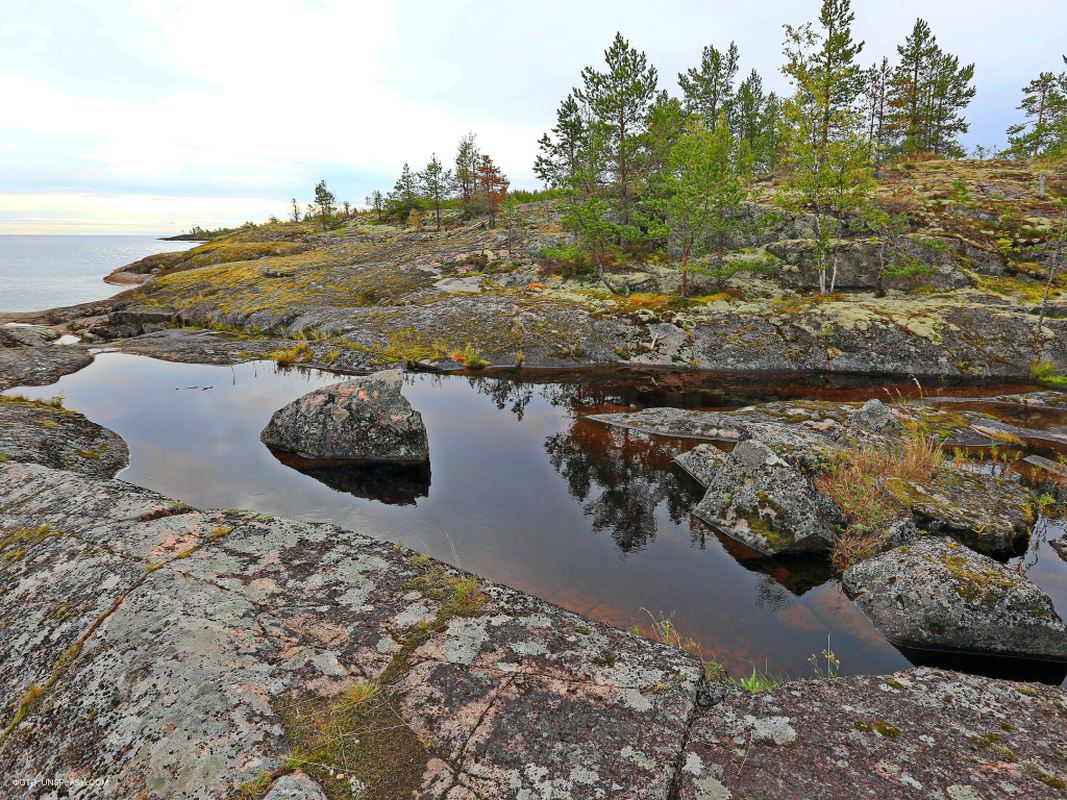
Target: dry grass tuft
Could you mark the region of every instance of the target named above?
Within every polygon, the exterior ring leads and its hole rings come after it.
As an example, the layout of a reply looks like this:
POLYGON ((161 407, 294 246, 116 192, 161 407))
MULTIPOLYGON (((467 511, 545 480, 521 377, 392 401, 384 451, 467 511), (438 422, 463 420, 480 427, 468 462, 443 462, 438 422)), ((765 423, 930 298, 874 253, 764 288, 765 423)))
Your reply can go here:
POLYGON ((845 527, 836 534, 832 558, 835 567, 840 571, 873 555, 881 548, 887 528, 893 521, 911 514, 905 487, 908 483, 928 481, 943 460, 942 446, 921 421, 909 424, 908 434, 895 446, 852 443, 851 447, 832 455, 826 471, 815 480, 819 490, 834 499, 845 512, 845 527))

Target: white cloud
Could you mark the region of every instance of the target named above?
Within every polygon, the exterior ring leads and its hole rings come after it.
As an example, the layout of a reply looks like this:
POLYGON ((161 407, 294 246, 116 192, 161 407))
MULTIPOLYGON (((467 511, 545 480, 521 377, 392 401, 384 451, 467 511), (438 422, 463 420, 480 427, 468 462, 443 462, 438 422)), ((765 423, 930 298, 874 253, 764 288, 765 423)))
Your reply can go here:
MULTIPOLYGON (((471 129, 518 186, 530 186, 537 138, 553 124, 555 109, 586 65, 599 65, 602 52, 618 29, 659 68, 661 86, 672 90, 677 73, 698 62, 702 46, 738 40, 744 73, 756 66, 769 88, 785 88, 779 74, 781 25, 816 19, 819 1, 754 0, 747 4, 685 0, 653 5, 641 0, 617 0, 609 12, 596 0, 546 0, 537 4, 502 4, 494 0, 262 0, 256 4, 195 0, 39 0, 0 9, 0 180, 8 192, 55 198, 70 187, 110 194, 259 197, 259 208, 295 195, 306 199, 317 181, 325 177, 337 195, 357 202, 372 189, 389 189, 404 160, 419 168, 434 152, 448 162, 461 135, 471 129)), ((1067 6, 1057 2, 1034 2, 1027 15, 1004 15, 991 2, 854 1, 856 37, 866 39, 863 61, 894 54, 918 15, 928 19, 944 48, 977 65, 978 96, 968 113, 974 124, 973 141, 995 144, 1014 118, 1019 88, 1040 70, 1064 68, 1060 59, 1067 6)), ((201 222, 190 205, 188 225, 201 222)))

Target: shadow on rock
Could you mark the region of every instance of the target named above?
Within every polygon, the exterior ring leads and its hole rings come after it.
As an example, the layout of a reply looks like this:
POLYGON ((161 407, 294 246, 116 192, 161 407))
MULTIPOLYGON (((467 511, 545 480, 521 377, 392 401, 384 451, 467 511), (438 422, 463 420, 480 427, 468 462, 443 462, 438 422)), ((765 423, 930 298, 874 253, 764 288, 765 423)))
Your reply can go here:
POLYGON ((284 451, 268 448, 279 462, 321 482, 333 490, 391 505, 415 505, 418 498, 428 497, 431 480, 430 464, 426 462, 413 464, 375 461, 351 461, 331 459, 308 459, 284 451))
POLYGON ((1059 686, 1067 677, 1067 662, 1051 660, 992 655, 984 653, 972 653, 914 648, 894 644, 895 648, 914 666, 935 668, 1017 682, 1036 682, 1059 686))

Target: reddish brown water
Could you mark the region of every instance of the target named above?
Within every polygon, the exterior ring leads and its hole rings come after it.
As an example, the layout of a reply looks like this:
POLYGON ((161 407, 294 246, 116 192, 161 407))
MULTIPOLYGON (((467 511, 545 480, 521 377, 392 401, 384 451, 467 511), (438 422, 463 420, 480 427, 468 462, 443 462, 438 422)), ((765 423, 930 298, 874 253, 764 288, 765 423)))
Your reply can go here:
MULTIPOLYGON (((537 373, 534 383, 494 378, 410 376, 403 392, 427 422, 431 456, 430 475, 381 473, 308 475, 279 461, 257 438, 273 411, 311 389, 342 379, 319 371, 279 372, 269 363, 222 367, 176 364, 120 354, 102 354, 93 365, 48 387, 17 390, 36 398, 64 394, 67 406, 120 433, 131 447, 131 465, 119 477, 200 507, 249 508, 290 518, 328 522, 408 546, 621 628, 666 617, 737 675, 756 668, 798 677, 812 676, 808 657, 824 649, 828 633, 844 674, 883 672, 906 668, 910 662, 880 636, 844 594, 822 559, 775 562, 759 559, 690 517, 687 510, 700 499, 701 489, 670 462, 673 456, 696 442, 628 433, 583 418, 590 413, 657 405, 719 409, 790 397, 843 400, 919 394, 909 380, 878 384, 847 376, 695 376, 691 373, 537 373)), ((1067 566, 1043 540, 1061 529, 1044 523, 1036 548, 1023 559, 1031 578, 1049 592, 1062 616, 1067 616, 1067 566)), ((922 387, 925 396, 982 396, 1023 390, 1017 384, 979 387, 922 387)))

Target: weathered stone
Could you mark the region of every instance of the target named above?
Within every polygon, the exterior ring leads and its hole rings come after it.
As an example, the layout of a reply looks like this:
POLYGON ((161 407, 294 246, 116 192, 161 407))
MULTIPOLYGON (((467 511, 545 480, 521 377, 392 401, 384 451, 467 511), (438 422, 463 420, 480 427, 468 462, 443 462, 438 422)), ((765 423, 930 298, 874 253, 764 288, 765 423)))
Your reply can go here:
POLYGON ((319 785, 312 780, 308 775, 300 770, 284 775, 274 782, 269 792, 264 796, 263 800, 327 800, 327 796, 319 785))
POLYGON ((840 450, 840 445, 824 432, 805 425, 791 425, 780 423, 765 423, 753 422, 745 426, 741 439, 752 439, 764 443, 778 456, 792 466, 802 471, 810 473, 825 465, 832 454, 840 450))
MULTIPOLYGON (((46 521, 48 530, 3 543, 3 624, 16 635, 0 637, 0 710, 10 720, 34 683, 46 691, 24 707, 22 721, 0 745, 0 770, 11 798, 38 797, 28 778, 53 776, 68 784, 102 775, 110 781, 101 796, 228 799, 242 784, 282 770, 291 754, 295 707, 328 714, 345 691, 363 680, 379 682, 382 742, 405 741, 404 762, 417 764, 412 774, 396 778, 401 762, 361 756, 360 741, 375 735, 371 730, 347 731, 353 764, 346 778, 372 787, 394 780, 391 797, 440 797, 451 785, 493 800, 550 792, 577 797, 606 785, 620 798, 667 798, 703 670, 697 657, 588 620, 513 590, 483 581, 429 559, 333 526, 300 523, 237 512, 168 511, 160 495, 116 480, 101 482, 34 465, 0 464, 0 532, 17 531, 46 521)), ((267 787, 278 797, 316 797, 314 785, 336 779, 312 753, 301 764, 310 781, 295 773, 267 787)))
POLYGON ((919 534, 913 518, 905 518, 895 521, 888 526, 884 541, 886 547, 891 548, 899 547, 909 545, 914 541, 919 534))
POLYGON ((992 800, 996 798, 1061 799, 1067 774, 1061 743, 1067 721, 1062 688, 992 681, 934 669, 917 669, 889 676, 859 676, 829 680, 800 680, 757 694, 742 693, 697 715, 681 762, 679 800, 739 800, 743 798, 780 798, 784 800, 840 800, 844 798, 899 798, 903 800, 992 800))
POLYGON ((842 583, 864 613, 892 644, 907 648, 986 654, 1067 662, 1067 628, 1057 614, 1050 599, 1025 576, 943 537, 920 537, 910 545, 880 554, 847 569, 842 583))
POLYGON ((840 518, 840 511, 832 501, 819 493, 812 481, 792 468, 763 443, 750 439, 739 443, 714 475, 703 499, 692 511, 697 517, 758 552, 768 556, 827 551, 832 547, 834 529, 840 518))
POLYGON ((42 326, 19 324, 0 325, 0 348, 29 347, 38 347, 48 345, 60 338, 61 333, 55 329, 42 326))
POLYGON ((264 444, 305 458, 371 460, 413 462, 426 461, 429 457, 427 433, 420 413, 414 410, 400 392, 404 373, 394 370, 381 372, 315 390, 275 412, 260 437, 264 444))
POLYGON ((674 462, 680 466, 685 472, 706 488, 710 483, 716 472, 720 468, 727 457, 727 453, 711 444, 702 444, 675 457, 674 462))
MULTIPOLYGON (((877 240, 837 240, 832 243, 827 263, 826 281, 828 286, 836 265, 835 290, 871 290, 877 288, 881 267, 879 254, 880 246, 877 240)), ((813 242, 808 238, 774 242, 766 247, 767 251, 783 261, 788 266, 780 271, 780 280, 794 288, 818 289, 820 284, 813 242)), ((931 270, 931 274, 922 277, 921 283, 943 289, 956 289, 970 287, 974 282, 955 265, 953 258, 927 247, 919 240, 914 240, 905 246, 909 254, 925 263, 931 270)), ((907 289, 913 287, 915 282, 907 278, 886 278, 881 282, 885 288, 907 289)))
POLYGON ((846 421, 847 425, 863 428, 876 433, 897 433, 902 432, 902 427, 899 421, 894 417, 886 406, 879 399, 870 399, 861 408, 849 416, 846 421))
POLYGON ((129 464, 129 453, 126 444, 118 434, 91 421, 78 412, 38 402, 26 402, 4 399, 0 401, 0 460, 31 462, 58 469, 68 469, 90 477, 109 479, 129 464))
POLYGON ((0 391, 18 386, 33 385, 45 385, 56 382, 61 376, 81 369, 93 362, 93 356, 87 348, 81 346, 63 347, 37 347, 0 348, 0 391))
POLYGON ((922 484, 912 483, 906 487, 912 510, 919 525, 930 532, 951 534, 978 551, 1001 557, 1009 557, 1027 542, 1029 533, 1025 506, 1032 501, 1029 492, 1015 481, 966 471, 943 465, 935 470, 933 476, 922 484))
POLYGON ((1050 540, 1049 545, 1065 560, 1067 560, 1067 534, 1063 535, 1063 536, 1050 540))

